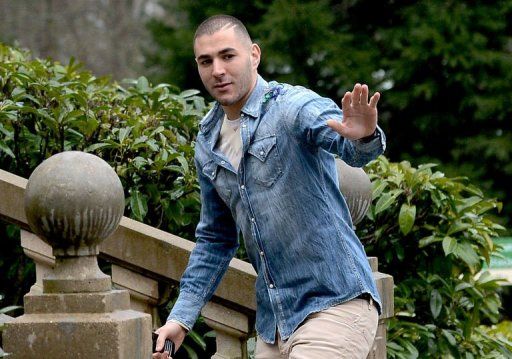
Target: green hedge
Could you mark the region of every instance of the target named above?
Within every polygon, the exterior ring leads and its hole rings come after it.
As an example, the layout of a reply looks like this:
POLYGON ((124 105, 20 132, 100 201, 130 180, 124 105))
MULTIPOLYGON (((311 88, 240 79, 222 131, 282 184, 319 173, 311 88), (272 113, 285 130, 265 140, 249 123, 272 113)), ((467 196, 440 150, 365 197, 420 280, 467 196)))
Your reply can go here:
POLYGON ((492 199, 485 198, 481 190, 472 185, 466 178, 446 178, 442 172, 431 170, 436 165, 426 164, 414 169, 408 162, 392 163, 382 156, 366 167, 373 184, 373 203, 366 220, 358 231, 368 252, 379 257, 380 271, 393 275, 395 283, 395 316, 390 322, 388 336, 388 357, 396 358, 512 358, 512 343, 502 336, 490 332, 483 324, 497 323, 500 319, 501 300, 498 293, 499 281, 492 279, 487 271, 482 272, 483 264, 489 263, 491 255, 499 250, 492 239, 504 228, 492 221, 493 210, 501 210, 501 204, 492 199))
POLYGON ((110 163, 120 177, 126 192, 127 205, 126 215, 154 226, 190 238, 193 233, 199 207, 198 192, 193 157, 193 143, 199 118, 205 113, 206 108, 204 100, 195 89, 182 92, 170 84, 151 85, 145 77, 127 81, 124 87, 106 78, 97 78, 72 61, 65 66, 49 60, 31 59, 29 53, 0 44, 0 168, 27 178, 36 166, 45 159, 58 152, 76 150, 94 153, 110 163))

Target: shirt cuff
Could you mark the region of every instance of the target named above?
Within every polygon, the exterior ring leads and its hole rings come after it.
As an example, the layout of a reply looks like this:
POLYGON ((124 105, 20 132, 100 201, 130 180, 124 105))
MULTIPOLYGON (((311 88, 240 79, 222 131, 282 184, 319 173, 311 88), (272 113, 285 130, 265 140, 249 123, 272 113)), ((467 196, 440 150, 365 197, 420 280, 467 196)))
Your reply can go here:
POLYGON ((181 325, 189 331, 194 325, 197 319, 204 304, 202 300, 193 294, 184 292, 180 292, 180 293, 166 321, 174 321, 181 325))
POLYGON ((170 322, 178 324, 180 326, 188 333, 191 329, 184 324, 179 321, 175 319, 171 319, 166 322, 170 322))
POLYGON ((385 151, 386 145, 386 138, 384 133, 381 128, 377 125, 373 139, 369 139, 365 138, 353 141, 355 145, 360 151, 365 152, 372 152, 376 150, 381 149, 381 153, 385 151))

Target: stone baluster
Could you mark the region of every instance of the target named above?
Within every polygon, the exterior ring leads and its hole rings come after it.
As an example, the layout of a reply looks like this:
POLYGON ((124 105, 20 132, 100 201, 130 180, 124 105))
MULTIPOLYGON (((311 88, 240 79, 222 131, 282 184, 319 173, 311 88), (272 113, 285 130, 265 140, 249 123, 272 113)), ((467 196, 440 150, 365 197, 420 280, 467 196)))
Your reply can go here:
POLYGON ((216 332, 216 352, 212 359, 248 359, 247 346, 247 341, 250 329, 249 321, 249 317, 242 313, 213 302, 209 302, 201 311, 206 323, 216 332))
POLYGON ((386 355, 387 329, 387 323, 388 319, 394 316, 394 281, 392 276, 378 271, 378 261, 377 257, 368 257, 372 269, 373 275, 382 303, 382 312, 379 317, 379 322, 375 339, 371 350, 367 358, 368 359, 384 359, 388 356, 386 355))
POLYGON ((121 289, 125 289, 130 293, 131 309, 141 312, 149 314, 152 316, 152 328, 155 329, 159 328, 162 324, 158 312, 158 305, 164 300, 169 300, 168 293, 160 293, 158 280, 154 279, 124 267, 112 263, 112 280, 115 287, 121 289))
POLYGON ((151 319, 149 315, 131 310, 128 291, 122 290, 112 290, 111 278, 100 271, 97 263, 98 245, 116 229, 122 216, 124 208, 123 190, 118 177, 109 165, 98 157, 80 152, 63 152, 48 159, 36 168, 29 179, 25 193, 25 210, 31 230, 52 248, 54 263, 43 258, 48 268, 53 265, 53 270, 46 270, 46 276, 41 279, 42 284, 36 284, 24 298, 25 314, 8 323, 3 334, 4 349, 13 358, 70 358, 74 357, 89 358, 149 358, 151 354, 151 319))

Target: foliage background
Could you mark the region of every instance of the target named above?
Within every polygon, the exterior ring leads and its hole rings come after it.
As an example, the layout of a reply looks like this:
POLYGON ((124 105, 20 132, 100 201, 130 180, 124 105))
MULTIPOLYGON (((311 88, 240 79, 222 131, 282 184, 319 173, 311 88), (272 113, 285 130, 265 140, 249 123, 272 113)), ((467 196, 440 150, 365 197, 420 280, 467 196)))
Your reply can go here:
POLYGON ((367 217, 358 230, 358 234, 365 245, 367 253, 379 257, 379 271, 392 274, 395 284, 395 317, 391 319, 388 328, 388 358, 509 358, 512 354, 512 341, 496 331, 492 333, 481 324, 496 324, 500 319, 501 302, 499 284, 483 267, 497 249, 492 239, 504 228, 492 220, 489 215, 496 209, 500 210, 501 204, 484 196, 480 189, 469 182, 467 178, 449 178, 439 171, 434 171, 436 164, 423 164, 414 169, 408 161, 390 162, 382 156, 365 167, 373 183, 373 202, 367 217))

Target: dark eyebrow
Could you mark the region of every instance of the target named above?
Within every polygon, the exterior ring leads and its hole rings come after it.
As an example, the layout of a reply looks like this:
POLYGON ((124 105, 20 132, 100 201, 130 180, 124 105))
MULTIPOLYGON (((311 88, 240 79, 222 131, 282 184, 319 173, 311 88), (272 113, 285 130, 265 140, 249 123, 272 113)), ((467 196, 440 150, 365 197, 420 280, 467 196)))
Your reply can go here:
MULTIPOLYGON (((236 52, 236 49, 234 48, 226 48, 219 51, 218 54, 221 55, 231 52, 236 52)), ((197 57, 197 59, 198 61, 211 58, 211 56, 209 55, 204 54, 197 57)))

